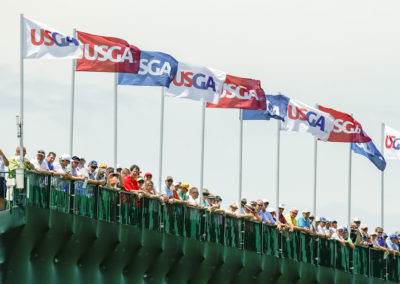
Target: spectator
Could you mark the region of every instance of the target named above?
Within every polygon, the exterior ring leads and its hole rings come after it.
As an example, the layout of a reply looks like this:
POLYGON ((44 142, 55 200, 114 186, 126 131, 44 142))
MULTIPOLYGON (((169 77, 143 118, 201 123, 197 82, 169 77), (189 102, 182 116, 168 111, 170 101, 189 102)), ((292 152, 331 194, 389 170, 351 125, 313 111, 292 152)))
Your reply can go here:
POLYGON ((107 183, 107 165, 103 163, 101 163, 97 172, 95 176, 95 179, 98 181, 104 182, 102 183, 105 184, 107 183))
MULTIPOLYGON (((269 202, 264 203, 263 200, 259 199, 260 200, 257 200, 255 208, 256 211, 260 217, 262 222, 264 223, 271 224, 275 224, 275 221, 272 216, 271 213, 266 210, 268 206, 269 202)), ((253 209, 253 206, 252 207, 253 209)))
POLYGON ((257 202, 255 201, 251 201, 250 204, 253 209, 257 210, 257 202))
POLYGON ((297 220, 298 227, 303 228, 303 230, 308 231, 309 231, 310 227, 310 223, 309 218, 310 214, 310 210, 306 209, 303 209, 302 214, 297 220))
POLYGON ((122 170, 121 175, 122 182, 120 187, 123 188, 124 186, 124 179, 128 176, 130 175, 130 170, 126 168, 122 170))
POLYGON ((189 195, 188 202, 190 205, 199 206, 199 191, 197 187, 192 187, 189 191, 189 195))
POLYGON ((6 193, 7 187, 5 177, 5 167, 7 167, 9 166, 9 162, 5 155, 4 154, 0 148, 0 210, 4 210, 5 208, 5 203, 4 201, 6 197, 6 193))
POLYGON ((359 230, 358 229, 358 225, 354 222, 350 224, 350 237, 353 243, 356 244, 360 244, 361 242, 361 234, 359 230))
POLYGON ((174 182, 172 186, 173 198, 177 200, 181 200, 180 199, 178 192, 181 185, 181 182, 174 182))
POLYGON ((361 240, 363 245, 368 245, 369 242, 368 227, 369 226, 363 225, 361 227, 361 240))
POLYGON ((153 182, 151 181, 146 181, 144 187, 144 191, 145 191, 150 194, 153 195, 157 195, 157 193, 154 188, 153 182))
MULTIPOLYGON (((152 174, 150 172, 146 172, 148 173, 145 173, 144 178, 145 182, 150 181, 152 181, 152 174)), ((153 189, 155 193, 156 194, 157 194, 158 190, 156 186, 155 186, 153 182, 153 189)), ((117 170, 118 172, 118 169, 117 170)))
POLYGON ((117 170, 116 168, 117 172, 117 173, 121 174, 121 173, 123 169, 120 164, 117 164, 117 170))
POLYGON ((45 160, 44 160, 47 165, 47 167, 48 167, 50 171, 55 171, 55 169, 53 164, 55 160, 56 156, 57 155, 53 152, 49 152, 45 160))
POLYGON ((298 213, 298 209, 296 208, 291 208, 290 213, 285 216, 285 217, 287 224, 291 225, 292 228, 295 227, 297 228, 298 227, 298 223, 297 222, 296 217, 298 213))
POLYGON ((331 224, 330 231, 332 236, 336 231, 337 227, 337 221, 335 220, 333 220, 331 224))
POLYGON ((378 246, 386 248, 387 246, 384 239, 383 234, 383 228, 379 227, 376 227, 375 231, 377 234, 376 242, 378 245, 378 246))
POLYGON ((214 194, 209 194, 208 199, 208 203, 207 207, 214 206, 214 205, 216 201, 216 196, 212 195, 214 194))
POLYGON ((279 207, 279 222, 282 224, 287 224, 286 218, 284 217, 283 213, 285 209, 285 205, 282 203, 280 203, 278 207, 279 207))
POLYGON ((144 190, 144 182, 145 184, 144 178, 139 176, 137 179, 138 184, 139 188, 139 190, 144 190))
POLYGON ((344 244, 343 231, 343 227, 338 227, 333 234, 332 233, 331 239, 339 241, 343 244, 344 244))
POLYGON ((355 248, 354 244, 349 235, 348 229, 345 226, 343 229, 343 236, 344 240, 348 243, 351 248, 353 249, 355 248))
POLYGON ((356 216, 353 220, 353 222, 356 226, 356 229, 359 230, 361 222, 361 220, 357 217, 356 216))
POLYGON ((326 234, 329 238, 331 235, 331 230, 330 232, 331 223, 330 219, 326 219, 325 230, 325 236, 326 234))
POLYGON ((316 232, 315 228, 314 223, 315 218, 313 214, 310 214, 309 218, 310 222, 310 233, 314 233, 316 232))
POLYGON ((64 154, 60 156, 60 160, 59 164, 55 165, 55 170, 57 174, 55 175, 59 175, 66 178, 71 176, 71 169, 69 166, 71 161, 71 157, 67 154, 64 154))
POLYGON ((187 183, 182 183, 178 191, 178 193, 180 200, 185 201, 187 201, 189 197, 188 197, 187 193, 189 189, 189 184, 187 183))
POLYGON ((230 205, 227 211, 227 213, 233 214, 236 215, 237 213, 238 208, 237 204, 234 203, 230 205))
POLYGON ((203 188, 203 202, 202 206, 207 207, 212 206, 214 205, 215 197, 212 201, 210 200, 209 199, 210 193, 208 189, 207 188, 203 188))
POLYGON ((86 161, 84 156, 82 155, 80 155, 79 158, 80 162, 78 166, 79 169, 82 170, 80 169, 85 169, 85 167, 86 161))
POLYGON ((390 235, 390 238, 391 239, 387 240, 387 244, 388 248, 398 253, 399 251, 399 245, 398 247, 399 242, 399 238, 397 234, 394 233, 390 235))
POLYGON ((139 172, 140 170, 138 166, 136 165, 132 165, 130 168, 130 174, 125 177, 123 181, 124 185, 124 190, 127 191, 135 191, 139 190, 139 187, 137 179, 139 176, 139 172))
MULTIPOLYGON (((9 165, 8 167, 10 172, 20 167, 20 149, 19 145, 16 149, 16 153, 15 154, 9 161, 9 165)), ((24 162, 23 167, 25 169, 34 169, 34 167, 27 158, 25 158, 26 153, 26 149, 24 146, 23 150, 23 154, 24 158, 23 157, 24 162)), ((11 173, 9 173, 9 178, 14 178, 13 174, 11 173)))
POLYGON ((123 183, 121 174, 117 172, 118 173, 110 172, 108 176, 108 180, 107 187, 110 187, 114 189, 118 189, 122 188, 123 183))
POLYGON ((217 195, 215 198, 215 200, 214 205, 220 207, 221 204, 223 200, 222 200, 221 196, 217 195))
POLYGON ((173 198, 173 193, 172 189, 173 179, 171 176, 167 176, 165 180, 165 182, 161 187, 160 193, 162 198, 165 202, 166 201, 170 198, 173 198))
POLYGON ((319 234, 324 235, 326 235, 326 224, 327 220, 323 217, 322 217, 318 220, 320 221, 318 225, 317 227, 316 225, 316 230, 319 234))
POLYGON ((79 169, 78 165, 79 167, 80 160, 78 156, 73 156, 72 158, 71 167, 71 171, 72 179, 75 180, 84 180, 84 175, 80 173, 79 169))
POLYGON ((275 215, 276 217, 276 211, 272 205, 267 211, 270 213, 275 223, 277 221, 275 215))

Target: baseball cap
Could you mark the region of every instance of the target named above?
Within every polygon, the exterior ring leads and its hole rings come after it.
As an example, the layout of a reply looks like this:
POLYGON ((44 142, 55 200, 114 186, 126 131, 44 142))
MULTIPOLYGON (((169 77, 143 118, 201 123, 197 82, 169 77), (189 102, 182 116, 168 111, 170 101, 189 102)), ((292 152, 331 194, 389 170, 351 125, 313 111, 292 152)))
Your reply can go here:
POLYGON ((348 231, 347 227, 343 227, 343 232, 345 233, 349 232, 348 231))
POLYGON ((187 183, 181 183, 181 187, 186 189, 189 190, 189 184, 187 183))
POLYGON ((238 207, 236 203, 234 203, 229 206, 236 209, 238 209, 238 207))
POLYGON ((217 195, 215 198, 217 201, 222 201, 222 198, 221 197, 217 195))
POLYGON ((315 220, 316 223, 321 222, 320 217, 317 217, 315 220))
POLYGON ((361 229, 368 229, 368 226, 367 225, 363 225, 362 224, 361 229))
POLYGON ((310 213, 310 210, 306 208, 304 209, 303 209, 302 213, 310 213))
POLYGON ((377 235, 377 233, 375 231, 370 234, 371 235, 377 235))
POLYGON ((94 167, 98 167, 98 165, 96 161, 91 161, 91 163, 90 161, 88 165, 94 167))
POLYGON ((203 188, 203 192, 202 190, 203 195, 210 195, 210 193, 208 189, 207 188, 203 188))
POLYGON ((208 199, 212 200, 216 199, 216 196, 212 195, 209 195, 208 199))
POLYGON ((338 221, 334 220, 333 219, 332 224, 337 223, 337 222, 338 221))
POLYGON ((38 150, 37 152, 37 156, 38 155, 45 157, 45 151, 43 150, 38 150))
POLYGON ((285 205, 282 203, 280 203, 278 207, 282 209, 285 209, 285 205))
POLYGON ((264 203, 269 203, 269 200, 265 198, 261 201, 264 203))
POLYGON ((107 168, 107 165, 103 163, 101 163, 99 167, 100 168, 107 168))
POLYGON ((295 207, 293 207, 289 210, 292 211, 297 211, 298 213, 298 209, 295 207))
POLYGON ((244 205, 247 203, 247 199, 246 198, 242 198, 241 200, 241 204, 244 205))
POLYGON ((80 161, 80 158, 78 156, 74 156, 71 158, 74 162, 75 160, 80 161))
POLYGON ((383 235, 383 237, 388 237, 387 233, 384 232, 383 235))
POLYGON ((275 212, 275 211, 274 207, 270 207, 269 209, 268 207, 268 212, 270 213, 275 212))
POLYGON ((391 240, 392 238, 396 238, 399 239, 399 236, 396 234, 394 233, 390 235, 391 240))
MULTIPOLYGON (((151 176, 152 178, 152 174, 150 172, 146 172, 148 173, 145 173, 144 177, 151 176)), ((117 168, 119 168, 118 165, 117 168)))
POLYGON ((137 182, 144 182, 144 181, 143 177, 138 177, 137 180, 137 182))
POLYGON ((60 160, 63 161, 71 161, 71 159, 70 155, 66 154, 62 154, 60 157, 60 160))
POLYGON ((362 221, 357 217, 356 216, 353 220, 354 223, 358 223, 362 221))
POLYGON ((309 218, 312 219, 314 219, 316 217, 312 214, 310 214, 309 218))
POLYGON ((320 221, 326 223, 327 221, 324 217, 320 217, 320 221))
POLYGON ((344 228, 340 226, 340 227, 337 228, 337 230, 344 230, 344 228))
POLYGON ((78 156, 80 160, 85 160, 86 161, 84 156, 83 155, 79 155, 81 156, 78 156))
POLYGON ((173 177, 172 176, 168 176, 164 179, 168 181, 169 180, 173 180, 173 177))
POLYGON ((180 186, 181 184, 181 182, 174 182, 173 185, 176 186, 180 186))
POLYGON ((116 168, 118 169, 122 169, 122 166, 119 164, 118 163, 116 168))

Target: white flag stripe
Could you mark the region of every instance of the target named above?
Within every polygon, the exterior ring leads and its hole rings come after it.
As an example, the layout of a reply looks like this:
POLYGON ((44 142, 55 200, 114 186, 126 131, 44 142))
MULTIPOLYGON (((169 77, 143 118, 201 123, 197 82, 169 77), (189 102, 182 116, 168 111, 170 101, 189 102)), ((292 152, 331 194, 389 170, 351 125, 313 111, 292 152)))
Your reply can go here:
POLYGON ((398 131, 386 125, 385 126, 385 134, 384 141, 382 141, 384 146, 384 150, 383 154, 385 159, 392 159, 390 160, 399 159, 400 161, 400 131, 398 131))
POLYGON ((83 47, 77 39, 71 36, 67 36, 53 28, 41 23, 25 17, 23 19, 23 36, 24 40, 23 45, 23 58, 43 58, 48 59, 59 58, 72 59, 81 58, 83 54, 83 47))
POLYGON ((328 140, 330 134, 333 129, 334 125, 334 118, 330 114, 311 107, 305 104, 295 100, 290 99, 288 107, 287 115, 284 122, 282 122, 282 130, 290 131, 307 132, 320 139, 324 141, 328 140))
POLYGON ((178 64, 178 71, 172 83, 171 81, 170 87, 166 89, 165 95, 171 97, 183 98, 195 100, 203 100, 214 104, 218 103, 226 76, 225 72, 202 66, 180 62, 178 64))

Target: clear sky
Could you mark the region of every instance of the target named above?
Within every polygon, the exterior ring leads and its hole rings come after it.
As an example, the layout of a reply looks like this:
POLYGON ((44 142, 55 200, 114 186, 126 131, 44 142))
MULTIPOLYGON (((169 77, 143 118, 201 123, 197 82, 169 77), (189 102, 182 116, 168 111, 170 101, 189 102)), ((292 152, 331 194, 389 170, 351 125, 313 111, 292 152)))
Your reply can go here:
MULTIPOLYGON (((0 66, 0 93, 1 147, 8 157, 12 155, 17 144, 15 118, 19 111, 19 13, 71 35, 73 28, 89 33, 122 38, 144 50, 163 51, 182 61, 209 66, 236 76, 261 79, 263 89, 270 94, 281 93, 310 105, 318 104, 354 114, 380 150, 382 121, 400 131, 399 71, 400 61, 399 15, 400 3, 396 1, 312 1, 282 0, 238 1, 232 0, 206 1, 63 1, 21 1, 1 0, 0 5, 0 20, 2 27, 0 66)), ((71 60, 25 60, 25 140, 29 158, 39 149, 61 153, 68 152, 71 60)), ((118 88, 118 162, 127 168, 135 162, 146 172, 151 171, 157 181, 161 88, 122 86, 118 88)), ((111 164, 113 160, 113 74, 80 72, 76 74, 74 153, 85 155, 87 159, 111 164)), ((238 110, 206 109, 204 185, 212 192, 222 196, 224 207, 237 200, 239 131, 238 110)), ((164 160, 163 175, 170 175, 193 186, 199 186, 200 164, 201 102, 165 98, 164 160)), ((276 178, 276 121, 244 121, 243 178, 243 195, 249 199, 268 198, 274 205, 276 178)), ((287 207, 312 208, 313 156, 313 137, 307 133, 281 132, 281 200, 287 207)), ((347 203, 349 144, 318 142, 318 157, 317 215, 336 219, 344 225, 347 218, 347 203)), ((380 222, 380 173, 370 161, 362 156, 353 153, 352 182, 352 213, 373 228, 380 222)), ((389 233, 399 229, 399 182, 400 161, 388 161, 385 177, 385 231, 389 233)))

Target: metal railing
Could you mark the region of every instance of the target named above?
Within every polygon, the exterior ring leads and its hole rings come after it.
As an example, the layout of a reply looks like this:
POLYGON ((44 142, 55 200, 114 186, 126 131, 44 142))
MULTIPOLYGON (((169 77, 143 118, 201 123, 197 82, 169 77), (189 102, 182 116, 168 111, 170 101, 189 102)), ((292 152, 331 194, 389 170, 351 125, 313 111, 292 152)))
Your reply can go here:
POLYGON ((83 181, 75 181, 28 171, 26 171, 26 191, 14 190, 14 205, 19 206, 24 205, 33 206, 120 224, 137 226, 142 229, 146 229, 198 240, 204 242, 213 242, 224 246, 251 251, 262 254, 304 262, 319 266, 324 266, 352 273, 394 281, 399 281, 400 263, 398 257, 391 254, 387 255, 381 250, 363 246, 357 246, 353 249, 336 241, 298 231, 279 231, 273 226, 236 217, 208 211, 208 210, 177 203, 161 203, 159 197, 143 197, 139 200, 136 194, 90 184, 83 181))

